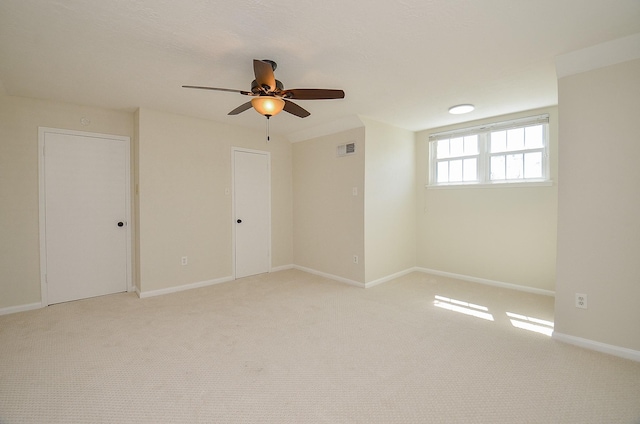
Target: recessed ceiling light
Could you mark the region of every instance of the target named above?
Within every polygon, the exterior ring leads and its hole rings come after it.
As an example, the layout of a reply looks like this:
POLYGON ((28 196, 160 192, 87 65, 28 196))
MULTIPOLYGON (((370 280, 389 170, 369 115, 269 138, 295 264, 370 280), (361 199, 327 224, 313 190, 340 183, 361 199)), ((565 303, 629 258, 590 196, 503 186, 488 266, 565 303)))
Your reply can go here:
POLYGON ((469 104, 463 104, 459 105, 453 106, 449 108, 449 113, 454 114, 463 114, 468 113, 474 110, 475 108, 473 105, 469 104))

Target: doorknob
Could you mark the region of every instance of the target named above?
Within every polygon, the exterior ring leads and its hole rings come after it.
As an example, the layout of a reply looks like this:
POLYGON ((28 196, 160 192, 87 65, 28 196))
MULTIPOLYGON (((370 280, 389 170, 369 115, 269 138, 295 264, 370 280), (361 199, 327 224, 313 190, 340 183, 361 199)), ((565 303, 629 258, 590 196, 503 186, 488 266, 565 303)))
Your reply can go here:
POLYGON ((237 222, 238 223, 242 223, 242 220, 241 219, 237 219, 236 223, 237 222))
POLYGON ((117 223, 118 227, 122 227, 124 226, 124 222, 121 221, 117 223))

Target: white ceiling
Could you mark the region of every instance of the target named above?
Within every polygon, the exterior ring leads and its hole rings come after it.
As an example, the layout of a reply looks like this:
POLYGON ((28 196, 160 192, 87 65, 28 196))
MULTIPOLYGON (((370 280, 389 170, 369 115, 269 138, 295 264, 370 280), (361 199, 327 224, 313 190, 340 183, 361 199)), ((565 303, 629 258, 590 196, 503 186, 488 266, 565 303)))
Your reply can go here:
POLYGON ((413 131, 557 104, 557 88, 554 58, 558 55, 640 32, 640 0, 329 0, 233 0, 1 0, 0 5, 0 89, 10 95, 39 98, 131 111, 143 107, 189 115, 256 129, 264 130, 264 119, 251 110, 237 116, 227 116, 227 112, 249 99, 240 94, 182 89, 181 85, 203 85, 248 90, 253 79, 252 59, 273 59, 279 64, 275 76, 289 88, 339 88, 346 91, 345 100, 299 101, 312 115, 304 119, 283 113, 271 119, 271 132, 287 135, 361 115, 413 131), (473 102, 477 110, 461 117, 447 114, 448 106, 473 102))

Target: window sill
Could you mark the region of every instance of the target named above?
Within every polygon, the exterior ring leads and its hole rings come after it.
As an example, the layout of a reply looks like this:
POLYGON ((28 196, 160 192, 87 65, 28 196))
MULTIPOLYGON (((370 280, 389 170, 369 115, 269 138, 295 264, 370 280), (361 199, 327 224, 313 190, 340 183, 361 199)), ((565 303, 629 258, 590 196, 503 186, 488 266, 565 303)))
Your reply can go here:
POLYGON ((424 186, 429 190, 466 189, 477 189, 510 188, 546 187, 553 186, 553 181, 530 181, 528 182, 499 182, 493 183, 455 184, 428 185, 424 186))

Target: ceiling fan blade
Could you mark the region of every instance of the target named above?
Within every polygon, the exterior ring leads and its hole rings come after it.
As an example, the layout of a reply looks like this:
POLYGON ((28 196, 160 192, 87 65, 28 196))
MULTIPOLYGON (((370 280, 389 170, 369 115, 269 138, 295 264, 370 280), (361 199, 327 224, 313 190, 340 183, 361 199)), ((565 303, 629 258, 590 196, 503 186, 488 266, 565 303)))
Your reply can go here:
POLYGON ((287 90, 283 90, 282 95, 287 98, 302 100, 331 99, 340 99, 345 97, 345 94, 343 90, 329 89, 289 89, 287 90))
POLYGON ((309 112, 300 106, 290 101, 286 100, 285 101, 285 105, 283 110, 301 118, 304 118, 310 115, 310 112, 309 112))
POLYGON ((183 88, 200 89, 208 90, 221 91, 239 93, 245 95, 253 95, 253 93, 246 91, 233 89, 221 88, 210 87, 200 86, 194 86, 184 85, 182 86, 183 88))
POLYGON ((252 103, 250 102, 246 102, 228 113, 228 115, 237 115, 251 108, 252 107, 252 103))
POLYGON ((267 92, 271 92, 276 89, 276 82, 273 70, 272 64, 268 62, 254 59, 253 61, 254 69, 255 79, 259 87, 263 87, 267 92))

